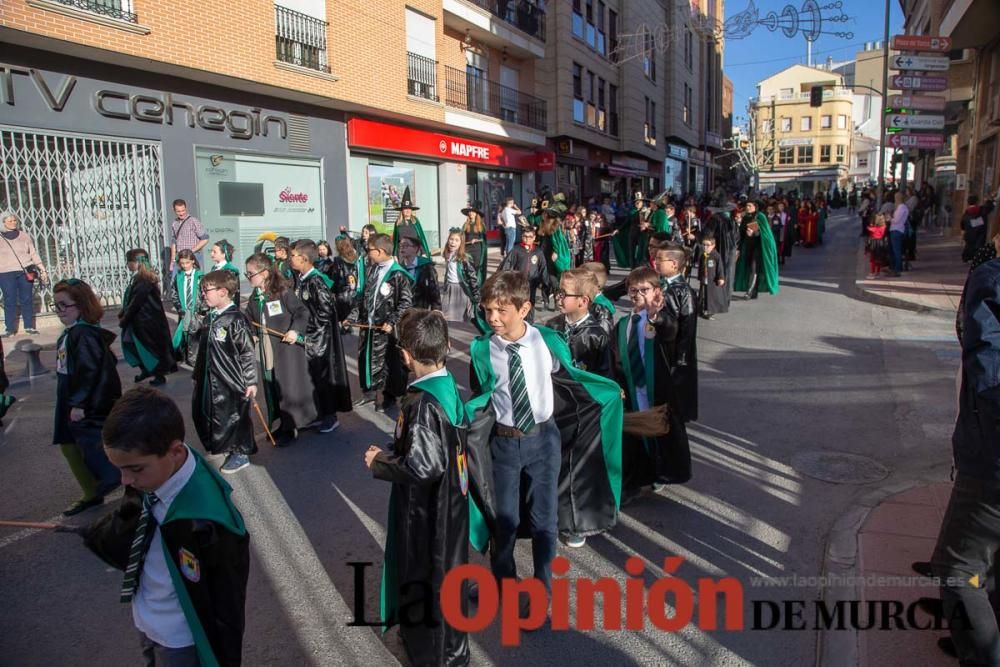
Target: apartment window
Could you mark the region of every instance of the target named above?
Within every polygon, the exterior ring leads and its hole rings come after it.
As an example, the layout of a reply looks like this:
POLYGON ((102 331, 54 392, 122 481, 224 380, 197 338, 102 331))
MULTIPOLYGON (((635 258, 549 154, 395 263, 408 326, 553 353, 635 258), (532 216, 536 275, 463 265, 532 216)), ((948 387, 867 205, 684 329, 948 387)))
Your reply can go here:
POLYGON ((811 131, 812 127, 812 116, 802 116, 800 122, 800 131, 811 131))
POLYGON ((645 101, 645 110, 644 139, 645 143, 650 146, 655 146, 657 133, 656 130, 656 104, 646 96, 645 101))
POLYGON ((684 38, 684 62, 689 70, 693 70, 693 35, 689 29, 685 29, 684 38))
POLYGON ((573 63, 573 121, 580 123, 585 122, 585 107, 583 99, 583 81, 582 68, 579 64, 573 63))
POLYGON ((581 0, 573 0, 572 9, 572 31, 573 35, 582 39, 584 36, 584 21, 581 8, 581 0))
POLYGON ((832 115, 821 115, 821 129, 832 129, 832 115))
POLYGON ((407 50, 408 54, 408 94, 437 102, 436 79, 437 64, 435 59, 436 51, 433 36, 435 32, 435 24, 434 20, 407 8, 405 16, 407 50))
POLYGON ((820 163, 831 163, 831 146, 827 145, 820 146, 820 163))
POLYGON ((779 90, 779 94, 781 98, 791 98, 794 94, 794 90, 791 88, 783 88, 779 90))
POLYGON ((612 60, 617 60, 615 53, 617 47, 618 31, 618 17, 617 12, 610 10, 608 12, 608 30, 609 50, 612 55, 612 60))
POLYGON ((781 117, 781 132, 792 132, 792 117, 781 117))
POLYGON ((684 85, 684 92, 682 118, 684 123, 689 126, 692 124, 692 89, 686 82, 684 85))
POLYGON ((779 164, 784 165, 789 165, 794 164, 794 147, 781 147, 779 150, 779 164))
POLYGON ((131 0, 56 0, 56 2, 104 16, 119 20, 133 23, 137 23, 137 15, 131 11, 133 9, 131 0))
POLYGON ((763 119, 761 122, 761 128, 762 132, 766 133, 770 133, 772 131, 773 123, 772 119, 763 119))
POLYGON ((602 78, 598 78, 597 89, 597 128, 603 131, 606 129, 606 81, 602 78))
POLYGON ((603 55, 606 55, 605 22, 605 18, 606 6, 604 2, 599 1, 597 11, 597 51, 603 55))
POLYGON ((596 48, 596 29, 594 21, 594 9, 593 0, 585 0, 586 41, 592 48, 596 48))
POLYGON ((608 133, 614 136, 618 136, 619 132, 618 117, 618 88, 615 84, 610 84, 608 94, 608 133))
POLYGON ((650 80, 655 81, 656 77, 654 38, 649 32, 644 32, 644 39, 643 69, 644 73, 650 80))
POLYGON ((327 62, 326 35, 327 23, 319 19, 275 4, 276 32, 276 60, 328 73, 330 69, 327 62))
POLYGON ((596 88, 595 84, 596 78, 594 73, 588 70, 585 83, 586 87, 586 122, 589 126, 596 127, 597 123, 597 110, 595 102, 596 100, 595 94, 596 88))
POLYGON ((836 145, 836 160, 841 163, 845 161, 845 157, 846 149, 845 145, 836 145))
POLYGON ((857 160, 857 164, 858 168, 868 168, 869 164, 869 158, 866 156, 858 156, 857 160))
POLYGON ((798 155, 797 162, 800 164, 813 164, 813 146, 798 146, 798 155))
POLYGON ((848 116, 843 114, 839 114, 837 118, 837 128, 842 130, 848 128, 848 116))

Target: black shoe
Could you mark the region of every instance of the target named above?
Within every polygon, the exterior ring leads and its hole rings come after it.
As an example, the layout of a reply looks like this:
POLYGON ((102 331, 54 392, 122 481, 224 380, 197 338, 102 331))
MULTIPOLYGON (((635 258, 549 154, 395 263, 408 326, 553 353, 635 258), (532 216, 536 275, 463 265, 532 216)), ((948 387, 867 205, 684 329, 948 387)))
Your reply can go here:
POLYGON ((291 430, 283 430, 274 434, 275 440, 275 446, 280 448, 284 447, 288 447, 295 443, 298 437, 298 432, 296 428, 291 430))
POLYGON ((139 383, 153 376, 153 374, 144 371, 134 377, 134 382, 139 383))
POLYGON ((911 568, 919 575, 924 577, 931 578, 935 576, 931 563, 924 561, 916 561, 911 564, 911 568))
POLYGON ((954 659, 958 659, 958 654, 953 639, 950 637, 943 637, 938 639, 937 644, 940 650, 945 654, 954 659))
POLYGON ((63 511, 62 514, 67 517, 76 515, 88 509, 102 505, 104 502, 104 496, 95 496, 94 498, 87 500, 79 500, 68 508, 63 511))
POLYGON ((917 603, 919 609, 936 618, 939 618, 943 616, 943 603, 941 599, 929 597, 920 597, 917 603))
POLYGON ((166 380, 164 376, 160 375, 156 375, 152 381, 150 382, 150 386, 161 386, 165 384, 166 380))
POLYGON ((375 401, 375 393, 367 394, 363 394, 362 398, 355 402, 354 406, 358 407, 366 405, 375 401))

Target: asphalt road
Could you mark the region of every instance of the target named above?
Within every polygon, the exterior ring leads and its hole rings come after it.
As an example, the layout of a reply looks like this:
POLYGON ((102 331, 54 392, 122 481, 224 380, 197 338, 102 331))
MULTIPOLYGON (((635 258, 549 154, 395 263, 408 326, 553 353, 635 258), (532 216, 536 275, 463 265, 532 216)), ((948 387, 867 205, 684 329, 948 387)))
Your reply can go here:
MULTIPOLYGON (((820 575, 830 526, 860 497, 882 483, 948 474, 958 352, 951 321, 865 303, 852 296, 857 270, 856 223, 834 216, 824 247, 797 250, 782 273, 781 293, 751 302, 735 301, 731 313, 699 324, 701 420, 690 427, 695 464, 692 482, 644 497, 623 511, 621 521, 609 535, 590 539, 584 549, 559 549, 573 561, 569 576, 625 580, 624 561, 633 554, 644 559, 646 586, 663 575, 664 556, 679 555, 687 559, 675 574, 697 589, 699 578, 735 577, 744 584, 743 620, 752 623, 752 601, 810 600, 822 595, 818 588, 753 587, 751 576, 820 575), (867 484, 834 484, 813 479, 795 467, 803 454, 845 452, 870 457, 891 471, 887 480, 867 484)), ((364 595, 369 619, 377 615, 378 576, 389 485, 371 479, 361 460, 368 444, 386 442, 394 421, 366 407, 341 417, 342 428, 328 436, 309 432, 292 448, 276 450, 264 445, 249 471, 229 478, 252 535, 252 568, 248 596, 244 662, 248 665, 390 665, 403 654, 395 630, 381 637, 369 628, 348 627, 356 594, 350 562, 370 561, 364 595)), ((128 607, 117 602, 121 577, 83 549, 74 535, 0 529, 0 665, 131 665, 139 662, 139 650, 128 607)), ((815 662, 817 635, 810 631, 703 631, 691 625, 678 632, 662 632, 647 622, 645 631, 546 631, 525 635, 519 648, 502 648, 497 624, 473 637, 474 664, 564 664, 803 665, 815 662)), ((51 520, 79 494, 58 449, 49 445, 55 386, 50 375, 15 390, 20 400, 6 420, 0 442, 0 519, 51 520)), ((461 384, 467 380, 469 328, 453 331, 456 351, 448 365, 461 384)), ((166 390, 185 407, 191 394, 187 372, 170 376, 166 390)), ((517 551, 521 572, 530 572, 530 554, 524 544, 517 551)), ((75 518, 80 523, 95 519, 100 509, 75 518)), ((120 366, 127 388, 133 373, 120 366)))

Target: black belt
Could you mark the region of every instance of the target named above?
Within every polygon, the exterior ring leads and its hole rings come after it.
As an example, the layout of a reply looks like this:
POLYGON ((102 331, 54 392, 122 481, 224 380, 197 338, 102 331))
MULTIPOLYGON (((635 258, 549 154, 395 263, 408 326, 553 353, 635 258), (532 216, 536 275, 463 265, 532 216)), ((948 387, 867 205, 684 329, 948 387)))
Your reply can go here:
POLYGON ((494 434, 499 437, 516 438, 525 437, 527 433, 514 427, 500 424, 496 424, 494 427, 494 434))

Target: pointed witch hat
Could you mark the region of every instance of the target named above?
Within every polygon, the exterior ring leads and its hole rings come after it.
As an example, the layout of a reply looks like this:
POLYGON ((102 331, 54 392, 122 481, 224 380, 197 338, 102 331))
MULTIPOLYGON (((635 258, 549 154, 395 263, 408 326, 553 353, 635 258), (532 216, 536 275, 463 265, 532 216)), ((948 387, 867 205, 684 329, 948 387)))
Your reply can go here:
POLYGON ((398 206, 392 208, 391 210, 400 211, 406 208, 416 211, 420 208, 414 204, 411 197, 409 185, 404 190, 403 195, 398 206))

